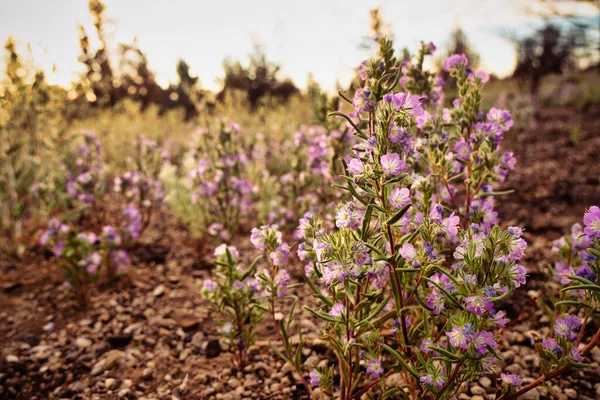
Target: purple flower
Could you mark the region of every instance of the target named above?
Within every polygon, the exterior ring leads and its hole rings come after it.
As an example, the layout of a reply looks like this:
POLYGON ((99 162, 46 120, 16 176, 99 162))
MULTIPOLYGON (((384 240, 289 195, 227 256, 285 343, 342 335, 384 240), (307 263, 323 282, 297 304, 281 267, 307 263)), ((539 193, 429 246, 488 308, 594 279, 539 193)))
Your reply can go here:
POLYGON ((502 382, 508 384, 508 385, 519 386, 522 384, 522 380, 515 374, 508 373, 501 373, 501 378, 502 382))
POLYGON ((66 245, 64 241, 58 241, 52 248, 52 252, 54 256, 58 258, 61 257, 66 245))
POLYGON ((526 268, 522 265, 518 264, 514 264, 508 269, 507 273, 514 285, 516 289, 526 283, 526 268))
POLYGON ((478 332, 474 334, 472 341, 477 351, 481 353, 485 354, 487 350, 486 346, 489 346, 495 349, 498 348, 498 345, 494 339, 494 334, 491 332, 484 331, 482 332, 478 332))
POLYGON ((591 238, 600 238, 600 208, 597 206, 592 206, 587 213, 584 214, 583 222, 584 222, 585 227, 583 232, 591 238))
POLYGON ((403 209, 406 205, 411 204, 410 193, 409 188, 394 188, 388 197, 388 200, 392 206, 398 209, 403 209))
POLYGON ((368 87, 364 87, 364 88, 357 90, 353 99, 352 98, 352 103, 354 106, 357 113, 364 111, 371 111, 375 106, 375 104, 370 98, 372 94, 372 90, 368 87))
POLYGON ((475 73, 476 72, 471 71, 469 74, 469 79, 478 79, 482 82, 480 83, 487 83, 489 80, 489 75, 484 71, 479 71, 475 73))
POLYGON ((404 259, 409 260, 413 260, 416 256, 416 250, 412 244, 408 243, 404 243, 400 251, 400 254, 404 259))
POLYGON ((590 267, 586 264, 585 264, 581 266, 575 271, 576 276, 582 277, 594 283, 596 279, 596 275, 590 267))
POLYGON ((274 251, 270 253, 270 257, 274 265, 283 265, 287 263, 289 254, 290 254, 290 246, 286 243, 282 243, 281 245, 277 247, 274 251))
POLYGON ((429 308, 431 308, 434 314, 440 314, 443 309, 444 311, 444 302, 445 300, 443 294, 438 290, 434 289, 429 295, 427 303, 426 303, 429 308))
POLYGON ((203 288, 207 291, 211 293, 214 292, 217 288, 217 283, 214 281, 210 279, 207 279, 203 281, 203 288))
POLYGON ((256 228, 252 228, 251 233, 250 241, 257 249, 262 251, 266 250, 266 238, 263 231, 255 227, 256 228))
POLYGON ((290 278, 289 273, 285 270, 281 269, 283 270, 279 270, 276 276, 275 280, 275 284, 277 287, 277 296, 280 297, 284 297, 288 291, 288 287, 290 283, 290 278))
POLYGON ((106 243, 118 246, 121 244, 121 239, 120 235, 116 232, 115 228, 111 226, 104 226, 102 229, 102 233, 103 237, 106 242, 106 243))
POLYGON ((487 298, 483 296, 472 296, 465 299, 466 305, 466 310, 475 314, 478 316, 482 316, 484 312, 490 310, 493 306, 493 304, 487 300, 487 298))
POLYGON ((350 174, 354 175, 363 174, 365 170, 364 165, 360 159, 356 158, 352 158, 349 162, 348 165, 347 170, 350 174))
POLYGON ((332 307, 332 308, 328 314, 329 315, 333 317, 337 317, 340 316, 345 309, 344 305, 340 303, 335 303, 332 307))
POLYGON ((344 227, 354 230, 360 227, 362 219, 362 214, 356 208, 355 204, 351 201, 340 207, 336 215, 336 226, 340 228, 344 227))
POLYGON ((524 239, 520 238, 516 238, 518 239, 512 240, 509 244, 509 250, 510 252, 508 256, 509 259, 514 261, 519 260, 524 256, 524 252, 527 247, 527 243, 524 239))
POLYGON ((367 368, 366 372, 370 374, 373 378, 377 378, 382 375, 384 371, 382 365, 381 367, 381 362, 378 358, 373 360, 368 360, 367 363, 367 368))
POLYGON ((435 222, 442 223, 443 207, 441 204, 436 204, 434 205, 433 205, 429 214, 429 217, 430 221, 435 222))
MULTIPOLYGON (((450 343, 453 347, 458 348, 468 349, 468 344, 471 338, 468 335, 463 325, 463 327, 454 326, 451 331, 445 334, 449 337, 450 343)), ((465 326, 467 325, 469 324, 465 324, 465 326)))
POLYGON ((97 273, 102 260, 101 255, 97 252, 93 252, 93 253, 89 255, 86 259, 82 260, 78 263, 80 266, 85 268, 87 273, 91 275, 95 274, 97 273))
POLYGON ((555 324, 553 329, 555 334, 560 337, 564 337, 570 340, 575 340, 577 336, 576 330, 581 326, 581 320, 577 317, 573 315, 568 315, 565 319, 561 318, 556 318, 555 324))
POLYGON ((420 98, 415 95, 411 95, 407 93, 396 93, 390 99, 394 105, 395 111, 403 111, 416 116, 422 115, 424 111, 420 103, 420 98))
POLYGON ((508 111, 494 108, 491 108, 487 114, 487 119, 488 121, 497 123, 499 128, 503 131, 508 131, 513 125, 513 120, 511 115, 508 111))
POLYGON ((444 386, 446 380, 442 377, 437 377, 430 374, 428 374, 421 377, 420 378, 420 382, 427 385, 432 386, 436 386, 440 388, 444 386))
POLYGON ((115 266, 117 271, 122 272, 126 271, 131 265, 131 260, 127 252, 123 250, 115 250, 110 253, 111 259, 115 266))
POLYGON ((462 138, 458 141, 457 141, 454 147, 454 152, 456 153, 456 157, 461 160, 465 161, 469 159, 472 151, 472 147, 466 142, 464 138, 462 138))
POLYGON ((123 212, 123 217, 124 221, 123 226, 127 234, 130 239, 134 240, 138 239, 141 233, 142 227, 142 216, 139 210, 132 204, 128 204, 123 212))
POLYGON ((500 311, 496 312, 494 309, 490 309, 489 312, 489 316, 492 317, 493 322, 497 325, 501 327, 505 327, 507 322, 504 311, 500 311))
POLYGON ((405 172, 409 169, 406 163, 400 159, 400 156, 396 153, 392 153, 390 154, 386 154, 381 157, 381 163, 383 171, 385 172, 387 176, 396 176, 403 172, 405 172))
POLYGON ((516 237, 519 238, 522 236, 522 232, 523 232, 521 228, 511 226, 507 228, 507 232, 511 235, 516 237))
POLYGON ((465 54, 455 54, 445 59, 444 63, 443 64, 443 69, 447 72, 449 72, 454 69, 464 68, 468 64, 468 60, 465 54))
POLYGON ((573 361, 581 363, 584 361, 584 357, 581 355, 581 351, 580 350, 577 346, 573 346, 569 352, 569 354, 573 361))
POLYGON ((432 375, 429 374, 421 377, 420 378, 420 382, 424 384, 426 384, 432 386, 433 384, 433 379, 432 375))
POLYGON ((430 339, 426 338, 421 342, 420 349, 423 353, 427 353, 432 352, 432 349, 429 347, 434 344, 433 343, 430 339))
POLYGON ((558 357, 561 357, 562 353, 562 349, 558 344, 555 338, 549 338, 548 339, 544 339, 542 342, 543 347, 548 350, 556 353, 558 357))
POLYGON ((457 236, 458 232, 458 226, 460 218, 453 213, 448 217, 448 218, 444 219, 442 223, 444 231, 450 238, 454 238, 457 236))
POLYGON ((314 386, 318 386, 319 384, 320 379, 320 375, 319 373, 315 371, 311 371, 309 374, 309 380, 311 385, 314 386))

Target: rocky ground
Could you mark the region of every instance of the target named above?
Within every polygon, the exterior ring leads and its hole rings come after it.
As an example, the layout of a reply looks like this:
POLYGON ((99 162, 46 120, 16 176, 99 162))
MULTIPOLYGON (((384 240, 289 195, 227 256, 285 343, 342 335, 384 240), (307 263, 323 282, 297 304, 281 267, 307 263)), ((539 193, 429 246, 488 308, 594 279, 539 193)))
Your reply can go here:
MULTIPOLYGON (((209 276, 212 268, 208 245, 195 240, 165 211, 145 236, 146 243, 135 250, 136 266, 127 277, 114 284, 100 287, 95 294, 90 309, 85 312, 77 309, 68 294, 61 289, 60 270, 38 249, 32 247, 20 264, 0 263, 0 398, 38 399, 53 398, 102 399, 110 398, 263 399, 284 399, 303 398, 305 394, 290 368, 272 355, 268 340, 275 337, 269 323, 261 324, 257 344, 251 351, 252 363, 241 372, 233 368, 227 347, 218 343, 214 318, 200 294, 202 280, 209 276)), ((539 367, 529 335, 533 330, 542 336, 549 334, 548 321, 539 310, 536 301, 549 281, 547 277, 551 242, 581 218, 586 207, 600 202, 600 120, 596 111, 581 113, 563 109, 545 109, 538 113, 536 125, 526 129, 511 143, 519 163, 507 185, 517 191, 499 202, 500 217, 504 224, 525 226, 529 245, 526 262, 530 274, 529 281, 503 306, 512 320, 502 337, 501 350, 505 362, 501 367, 506 371, 518 373, 527 384, 539 375, 539 367)), ((593 368, 569 373, 548 387, 529 392, 524 398, 533 399, 553 398, 588 399, 600 398, 600 348, 595 348, 587 358, 593 368)), ((318 327, 306 315, 301 324, 309 345, 304 354, 307 367, 332 358, 318 338, 318 327)), ((484 376, 459 398, 494 399, 495 384, 490 377, 484 376)), ((244 240, 237 247, 251 251, 244 240)), ((600 326, 589 324, 589 335, 600 326)), ((393 385, 396 377, 392 376, 387 383, 393 385)))

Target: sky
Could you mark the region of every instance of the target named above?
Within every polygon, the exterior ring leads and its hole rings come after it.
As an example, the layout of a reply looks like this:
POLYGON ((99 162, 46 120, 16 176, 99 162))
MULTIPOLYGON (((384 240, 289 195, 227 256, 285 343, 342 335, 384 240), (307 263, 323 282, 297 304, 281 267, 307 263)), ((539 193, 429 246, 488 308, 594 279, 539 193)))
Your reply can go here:
MULTIPOLYGON (((268 59, 281 65, 281 77, 291 77, 299 87, 305 87, 309 71, 325 90, 332 91, 338 81, 345 86, 353 78, 353 69, 370 54, 360 47, 363 36, 369 33, 370 9, 379 8, 381 17, 392 29, 398 48, 405 46, 414 51, 421 41, 433 41, 439 48, 448 42, 449 34, 458 24, 463 28, 474 48, 481 56, 480 68, 502 77, 511 73, 515 64, 514 46, 497 33, 502 29, 520 29, 540 18, 527 12, 530 1, 520 0, 207 0, 106 0, 106 29, 110 44, 131 43, 136 37, 139 46, 146 54, 159 83, 163 85, 176 81, 176 62, 181 57, 190 65, 192 73, 198 75, 202 86, 211 90, 219 89, 218 79, 223 75, 222 63, 225 58, 246 61, 255 43, 263 45, 268 59)), ((87 0, 0 0, 0 39, 3 43, 10 35, 16 40, 22 52, 27 44, 31 46, 34 65, 46 71, 48 82, 68 86, 84 69, 79 62, 78 23, 85 26, 89 36, 94 37, 93 20, 88 10, 87 0)), ((565 7, 581 15, 596 15, 599 11, 591 6, 570 4, 565 7)))

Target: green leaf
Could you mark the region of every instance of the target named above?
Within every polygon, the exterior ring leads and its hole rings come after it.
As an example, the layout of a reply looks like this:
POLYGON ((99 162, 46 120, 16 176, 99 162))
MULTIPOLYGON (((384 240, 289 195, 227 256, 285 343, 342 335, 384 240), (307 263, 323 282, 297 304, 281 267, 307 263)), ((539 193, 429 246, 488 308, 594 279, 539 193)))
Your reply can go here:
POLYGON ((587 290, 596 292, 600 293, 600 286, 598 286, 594 284, 581 284, 583 285, 570 286, 565 288, 560 291, 562 292, 566 291, 579 290, 587 290))
POLYGON ((448 351, 447 350, 440 347, 432 344, 427 347, 433 350, 434 350, 450 359, 453 362, 458 360, 462 357, 460 357, 453 353, 448 351))
POLYGON ((376 307, 366 319, 367 322, 370 321, 378 315, 388 303, 391 297, 389 296, 388 296, 376 307))
POLYGON ((514 193, 514 190, 512 189, 508 190, 495 192, 485 192, 479 193, 480 198, 481 197, 496 196, 500 196, 509 194, 514 193))
POLYGON ((455 297, 448 292, 443 286, 427 277, 424 277, 425 280, 431 283, 435 286, 442 291, 442 292, 455 306, 461 310, 464 310, 463 306, 458 302, 455 297))
POLYGON ((406 370, 408 372, 414 377, 418 380, 421 376, 410 366, 409 366, 401 355, 389 346, 386 344, 382 343, 381 346, 389 352, 406 370))
POLYGON ((594 256, 598 259, 600 259, 600 251, 597 250, 593 248, 589 248, 587 249, 588 253, 589 253, 594 256))
POLYGON ((496 358, 499 360, 503 360, 502 359, 498 353, 497 354, 496 350, 489 345, 486 346, 486 347, 489 352, 496 358))
POLYGON ((582 284, 591 285, 595 285, 595 283, 583 277, 582 277, 575 275, 567 274, 569 275, 566 275, 569 279, 578 281, 582 283, 582 284))
POLYGON ((396 387, 388 390, 383 393, 381 399, 384 400, 389 398, 400 392, 401 390, 402 389, 396 387))
POLYGON ((356 131, 358 136, 366 140, 368 138, 360 129, 351 119, 349 116, 341 112, 337 111, 328 114, 328 117, 337 116, 339 116, 347 120, 350 124, 356 131))
POLYGON ((314 310, 308 307, 304 306, 303 308, 315 316, 319 318, 327 321, 336 323, 340 322, 340 320, 327 314, 317 311, 314 310))
POLYGON ((583 307, 592 309, 593 307, 590 306, 581 302, 574 300, 564 300, 556 303, 555 302, 555 306, 559 307, 560 306, 566 306, 566 307, 571 306, 578 307, 576 308, 583 307))
POLYGON ((372 203, 369 203, 363 217, 361 232, 361 241, 365 242, 366 241, 370 223, 371 218, 373 209, 372 203))
POLYGON ((247 278, 253 273, 256 268, 258 262, 262 257, 262 255, 259 256, 255 258, 250 266, 242 276, 240 280, 243 281, 247 278))
POLYGON ((338 95, 343 99, 350 104, 352 104, 352 101, 345 95, 344 91, 340 91, 342 90, 338 91, 338 95))
POLYGON ((411 206, 411 204, 409 204, 407 205, 397 212, 391 217, 386 221, 386 225, 392 225, 404 216, 404 215, 411 206))

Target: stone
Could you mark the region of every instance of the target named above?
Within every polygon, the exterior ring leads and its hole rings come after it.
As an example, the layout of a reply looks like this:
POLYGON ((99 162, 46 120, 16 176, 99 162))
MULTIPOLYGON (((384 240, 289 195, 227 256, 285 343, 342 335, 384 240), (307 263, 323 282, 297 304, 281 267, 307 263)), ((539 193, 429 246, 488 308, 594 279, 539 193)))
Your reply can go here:
POLYGON ((485 376, 479 380, 479 384, 484 388, 486 389, 490 388, 492 383, 491 379, 485 376))
POLYGON ((104 386, 107 390, 114 386, 116 380, 112 378, 107 378, 104 382, 104 386))
POLYGON ((540 394, 537 388, 532 390, 520 396, 519 399, 524 400, 539 400, 540 398, 540 394))
POLYGON ((19 358, 17 356, 13 355, 7 355, 6 358, 6 362, 9 363, 15 363, 19 362, 19 358))
POLYGON ((204 350, 204 355, 208 358, 214 358, 220 355, 221 351, 221 348, 219 340, 215 339, 214 339, 205 343, 203 350, 204 350))
POLYGON ((93 367, 91 373, 93 376, 102 373, 102 372, 111 368, 118 363, 123 359, 125 355, 123 351, 117 350, 112 350, 107 352, 104 358, 96 363, 93 367))
POLYGON ((161 284, 162 285, 157 286, 153 291, 152 294, 154 297, 158 297, 163 295, 165 290, 165 286, 161 284))
POLYGON ((82 337, 80 337, 76 339, 75 344, 80 348, 84 349, 92 345, 92 341, 89 339, 82 337))
POLYGON ((574 399, 578 397, 577 392, 577 391, 571 388, 568 388, 564 389, 564 391, 565 395, 569 398, 574 399))
POLYGON ((204 338, 204 333, 202 332, 196 332, 193 336, 191 340, 191 343, 195 346, 201 349, 204 338))
POLYGON ((486 390, 483 388, 479 386, 475 385, 470 388, 471 393, 474 395, 480 395, 482 396, 486 394, 486 390))
POLYGON ((230 378, 227 383, 229 387, 236 388, 242 386, 242 384, 240 380, 234 377, 232 378, 230 378))

